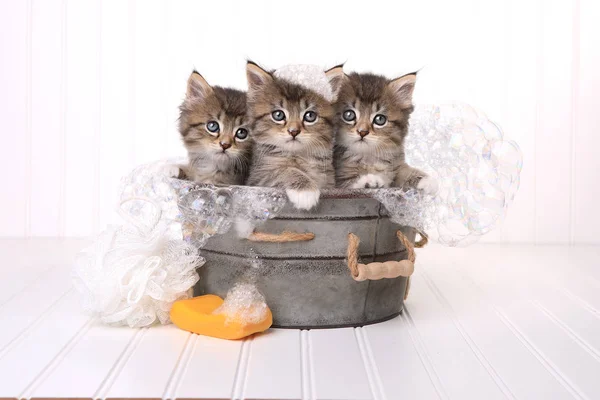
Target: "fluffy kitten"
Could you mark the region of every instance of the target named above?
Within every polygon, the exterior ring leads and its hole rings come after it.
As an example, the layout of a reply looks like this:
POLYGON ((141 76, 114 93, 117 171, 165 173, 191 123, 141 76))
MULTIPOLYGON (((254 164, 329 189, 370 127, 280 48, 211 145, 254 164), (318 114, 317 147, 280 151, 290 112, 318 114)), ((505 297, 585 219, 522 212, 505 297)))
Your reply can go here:
MULTIPOLYGON (((309 210, 319 202, 320 189, 334 186, 334 173, 332 161, 334 109, 330 102, 321 95, 314 91, 275 76, 252 62, 247 63, 248 92, 248 105, 249 113, 253 120, 254 154, 247 185, 285 188, 289 198, 297 208, 309 210)), ((335 67, 325 73, 333 85, 343 73, 341 67, 335 67)))
POLYGON ((189 162, 187 166, 182 168, 184 175, 195 182, 219 185, 243 184, 247 176, 252 145, 250 137, 250 122, 246 115, 246 92, 216 86, 211 87, 201 75, 194 71, 188 79, 186 97, 180 107, 179 130, 188 153, 189 162))
POLYGON ((437 190, 437 183, 423 172, 407 165, 405 161, 404 140, 408 130, 408 119, 413 110, 412 97, 417 73, 411 73, 392 80, 377 75, 352 73, 343 77, 338 97, 335 105, 336 111, 336 144, 334 152, 334 161, 337 187, 348 188, 415 187, 431 194, 437 190))

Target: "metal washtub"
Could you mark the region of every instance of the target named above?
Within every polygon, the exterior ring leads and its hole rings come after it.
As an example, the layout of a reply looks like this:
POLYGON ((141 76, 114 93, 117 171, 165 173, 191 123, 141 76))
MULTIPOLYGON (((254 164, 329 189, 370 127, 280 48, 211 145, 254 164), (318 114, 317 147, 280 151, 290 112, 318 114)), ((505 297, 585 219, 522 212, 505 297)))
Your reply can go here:
POLYGON ((353 233, 360 238, 358 253, 362 263, 405 260, 407 256, 406 250, 396 237, 396 231, 400 230, 413 244, 417 233, 413 228, 397 225, 390 220, 379 201, 369 196, 372 190, 349 190, 333 189, 322 191, 320 202, 312 211, 299 211, 288 203, 276 216, 255 229, 262 233, 279 234, 283 232, 314 233, 313 240, 278 243, 268 242, 257 242, 239 238, 233 228, 225 234, 211 237, 200 251, 206 259, 206 264, 199 269, 200 279, 195 288, 195 295, 214 294, 224 297, 235 283, 248 278, 251 259, 259 255, 261 264, 253 279, 264 296, 273 314, 275 327, 286 328, 330 328, 367 325, 391 319, 402 312, 407 282, 407 277, 388 278, 358 282, 351 277, 346 260, 349 233, 353 233))

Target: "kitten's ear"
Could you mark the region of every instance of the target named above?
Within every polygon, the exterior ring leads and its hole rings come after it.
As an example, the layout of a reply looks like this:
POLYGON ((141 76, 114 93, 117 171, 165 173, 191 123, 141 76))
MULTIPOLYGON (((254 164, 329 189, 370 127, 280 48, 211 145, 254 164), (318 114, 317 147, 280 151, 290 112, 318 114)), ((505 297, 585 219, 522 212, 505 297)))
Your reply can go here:
POLYGON ((346 76, 343 70, 343 63, 325 71, 325 74, 329 81, 334 97, 336 99, 338 95, 343 83, 346 76))
POLYGON ((203 77, 197 72, 194 70, 188 79, 187 85, 186 98, 191 99, 206 99, 209 95, 213 93, 213 89, 203 77))
POLYGON ((273 81, 273 76, 269 72, 265 70, 255 63, 251 61, 247 61, 246 71, 249 89, 251 91, 259 89, 269 83, 273 81))
POLYGON ((416 71, 402 76, 393 80, 389 83, 387 87, 390 92, 395 98, 402 108, 408 108, 412 106, 412 99, 417 76, 416 71))

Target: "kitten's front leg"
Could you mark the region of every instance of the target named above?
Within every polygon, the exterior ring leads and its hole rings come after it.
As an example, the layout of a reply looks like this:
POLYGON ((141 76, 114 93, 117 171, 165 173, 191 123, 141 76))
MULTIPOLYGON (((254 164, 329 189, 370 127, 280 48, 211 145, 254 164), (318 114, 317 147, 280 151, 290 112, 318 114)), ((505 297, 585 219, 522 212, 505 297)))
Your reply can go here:
POLYGON ((289 199, 294 205, 296 208, 300 209, 309 210, 316 206, 320 197, 320 190, 314 181, 301 171, 296 169, 289 169, 285 175, 285 181, 286 193, 289 199))
POLYGON ((403 163, 398 169, 394 183, 394 187, 415 188, 428 195, 435 195, 439 189, 439 185, 436 179, 417 169, 403 163))
POLYGON ((310 210, 317 205, 320 197, 320 190, 305 190, 287 189, 286 193, 289 199, 294 205, 298 209, 310 210))
POLYGON ((439 188, 439 184, 437 180, 434 178, 428 175, 426 175, 420 179, 417 185, 417 189, 421 190, 424 194, 429 195, 434 195, 438 192, 439 188))

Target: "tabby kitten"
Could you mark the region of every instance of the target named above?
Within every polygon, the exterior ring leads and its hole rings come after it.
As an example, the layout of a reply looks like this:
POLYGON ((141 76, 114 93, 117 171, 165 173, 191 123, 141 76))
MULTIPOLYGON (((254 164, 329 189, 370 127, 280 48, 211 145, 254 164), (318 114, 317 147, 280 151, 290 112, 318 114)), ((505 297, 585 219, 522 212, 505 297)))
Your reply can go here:
POLYGON ((188 79, 186 97, 180 107, 179 130, 188 153, 189 164, 181 169, 187 178, 196 182, 217 185, 240 185, 244 183, 248 172, 252 145, 250 137, 250 122, 246 115, 246 93, 238 90, 215 86, 211 87, 201 75, 194 71, 188 79))
MULTIPOLYGON (((248 91, 248 104, 249 114, 253 120, 253 135, 254 141, 253 158, 247 185, 285 188, 291 202, 299 209, 312 209, 318 202, 321 189, 335 186, 332 160, 334 134, 333 127, 334 110, 332 104, 323 95, 299 85, 280 78, 249 61, 247 65, 248 91)), ((333 85, 343 73, 341 67, 335 67, 325 73, 333 85)))
POLYGON ((411 73, 392 80, 377 75, 352 73, 344 75, 336 104, 336 145, 334 151, 334 161, 337 187, 348 188, 415 187, 429 193, 437 192, 437 182, 423 172, 410 166, 405 162, 404 141, 407 134, 409 117, 413 110, 412 98, 416 79, 416 73, 411 73))

